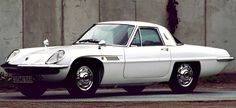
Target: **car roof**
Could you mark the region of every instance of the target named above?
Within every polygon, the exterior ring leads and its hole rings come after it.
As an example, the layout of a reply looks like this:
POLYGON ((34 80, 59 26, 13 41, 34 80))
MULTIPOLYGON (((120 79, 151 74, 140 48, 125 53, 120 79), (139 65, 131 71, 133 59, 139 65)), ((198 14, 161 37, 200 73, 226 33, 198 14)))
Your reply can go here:
POLYGON ((163 27, 163 26, 156 24, 147 22, 135 21, 108 21, 104 22, 100 22, 97 24, 124 24, 138 26, 142 26, 155 27, 163 27))

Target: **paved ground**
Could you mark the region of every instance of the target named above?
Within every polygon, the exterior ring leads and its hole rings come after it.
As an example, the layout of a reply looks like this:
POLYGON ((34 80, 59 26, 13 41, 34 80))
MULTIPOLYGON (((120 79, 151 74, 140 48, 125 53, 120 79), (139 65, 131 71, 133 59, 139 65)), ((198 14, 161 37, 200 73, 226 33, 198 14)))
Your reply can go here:
POLYGON ((41 98, 37 99, 30 99, 26 98, 18 92, 13 92, 16 90, 11 88, 7 89, 0 89, 0 108, 104 108, 102 107, 111 108, 200 108, 198 107, 205 108, 236 108, 236 74, 227 74, 225 75, 219 75, 212 78, 203 79, 198 85, 194 93, 188 94, 172 94, 169 89, 167 85, 159 84, 148 87, 150 89, 145 89, 144 93, 136 94, 127 94, 124 90, 120 89, 105 89, 99 90, 94 98, 82 99, 77 99, 70 97, 67 91, 49 91, 44 94, 41 98))
POLYGON ((127 101, 132 102, 148 102, 153 101, 151 102, 170 101, 236 101, 236 91, 230 90, 232 91, 220 90, 197 90, 193 93, 189 94, 172 94, 169 89, 147 89, 143 92, 138 94, 130 94, 121 89, 106 89, 102 90, 98 90, 98 91, 95 97, 91 98, 86 98, 78 99, 70 97, 67 91, 47 91, 41 98, 37 99, 29 99, 25 97, 18 92, 6 93, 0 93, 0 101, 39 101, 46 102, 44 101, 51 102, 123 102, 127 101))
POLYGON ((127 94, 124 90, 120 89, 113 89, 99 90, 95 97, 93 98, 82 99, 78 99, 70 97, 67 91, 49 91, 44 94, 41 98, 37 99, 30 99, 26 98, 18 92, 0 93, 0 108, 104 108, 102 107, 111 108, 200 108, 198 107, 205 108, 235 108, 236 104, 236 91, 231 89, 232 90, 217 89, 219 90, 210 89, 197 89, 194 93, 188 94, 172 94, 169 89, 146 89, 143 93, 137 94, 127 94))

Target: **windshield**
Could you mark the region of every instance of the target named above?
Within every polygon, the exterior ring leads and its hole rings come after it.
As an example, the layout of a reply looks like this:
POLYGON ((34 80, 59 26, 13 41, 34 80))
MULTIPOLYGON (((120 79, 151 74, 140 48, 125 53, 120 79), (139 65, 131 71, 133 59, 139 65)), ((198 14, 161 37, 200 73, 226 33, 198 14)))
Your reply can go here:
POLYGON ((76 43, 97 43, 102 40, 104 40, 106 44, 124 45, 126 45, 131 34, 133 30, 134 26, 128 25, 117 25, 113 24, 109 25, 108 24, 104 25, 100 24, 94 26, 83 35, 76 43))

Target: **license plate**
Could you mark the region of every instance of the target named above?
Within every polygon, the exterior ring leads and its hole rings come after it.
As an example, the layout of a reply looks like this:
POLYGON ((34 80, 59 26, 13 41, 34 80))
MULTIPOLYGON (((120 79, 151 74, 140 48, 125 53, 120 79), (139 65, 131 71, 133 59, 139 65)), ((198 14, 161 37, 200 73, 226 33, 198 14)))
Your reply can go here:
POLYGON ((13 76, 13 83, 33 83, 33 79, 32 76, 13 76))

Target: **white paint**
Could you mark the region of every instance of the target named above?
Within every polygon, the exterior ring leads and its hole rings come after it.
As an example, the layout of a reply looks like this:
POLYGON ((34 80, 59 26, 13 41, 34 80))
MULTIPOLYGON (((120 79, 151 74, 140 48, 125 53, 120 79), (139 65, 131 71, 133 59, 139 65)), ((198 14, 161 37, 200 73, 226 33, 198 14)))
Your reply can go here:
MULTIPOLYGON (((101 84, 110 84, 141 83, 162 82, 169 81, 175 62, 184 62, 199 61, 201 64, 201 76, 206 76, 216 74, 220 72, 225 66, 229 62, 217 62, 217 58, 231 59, 230 56, 226 50, 216 48, 212 48, 203 46, 185 45, 177 46, 173 39, 172 35, 166 35, 168 39, 164 40, 164 43, 168 43, 171 45, 163 46, 134 47, 124 46, 102 46, 100 50, 98 47, 98 44, 82 44, 70 46, 43 47, 36 48, 20 49, 20 53, 8 61, 11 64, 20 65, 21 67, 25 65, 25 62, 27 57, 31 59, 26 65, 33 65, 45 67, 45 63, 51 56, 53 54, 59 50, 64 50, 65 54, 64 59, 58 62, 56 66, 60 65, 63 66, 70 66, 67 68, 61 69, 59 74, 53 75, 46 75, 44 80, 53 81, 60 81, 64 79, 67 75, 69 71, 71 65, 75 59, 82 57, 86 57, 95 58, 99 60, 104 63, 104 76, 101 84), (119 60, 113 60, 101 59, 107 56, 115 56, 119 58, 119 60), (169 50, 161 50, 166 47, 169 50)), ((162 33, 168 34, 165 28, 159 25, 155 24, 142 22, 117 21, 115 22, 103 22, 98 24, 125 24, 134 25, 135 27, 144 26, 156 28, 162 33)), ((52 67, 54 65, 48 65, 48 67, 52 67)))

